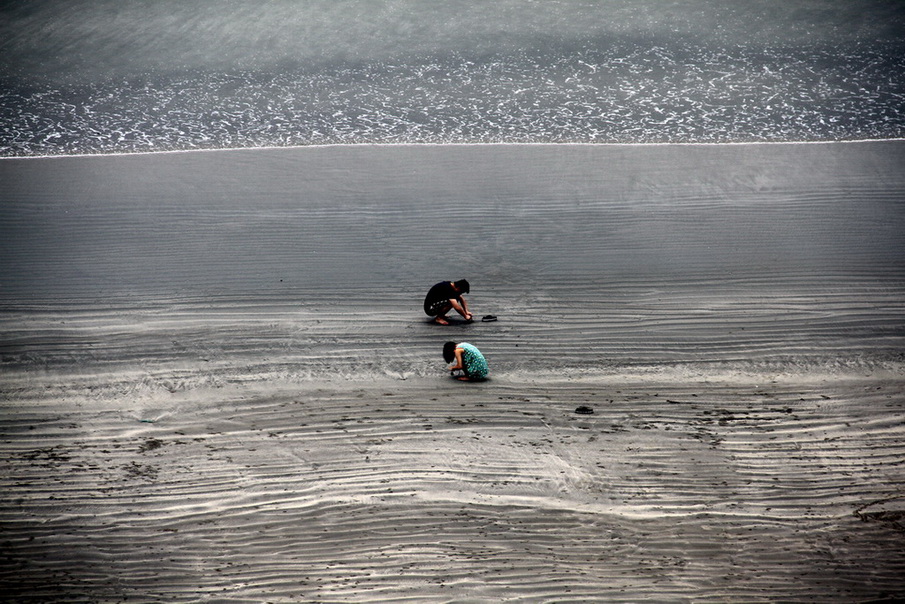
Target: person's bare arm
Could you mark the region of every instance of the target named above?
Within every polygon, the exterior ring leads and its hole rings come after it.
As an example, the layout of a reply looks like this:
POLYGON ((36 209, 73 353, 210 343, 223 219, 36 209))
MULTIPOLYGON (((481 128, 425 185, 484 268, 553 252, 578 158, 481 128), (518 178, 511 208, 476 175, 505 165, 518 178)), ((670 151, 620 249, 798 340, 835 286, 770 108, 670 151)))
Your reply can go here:
POLYGON ((460 348, 456 348, 455 351, 456 364, 448 369, 452 372, 458 370, 464 370, 463 358, 462 360, 463 350, 460 348))
POLYGON ((464 297, 460 297, 460 298, 464 312, 465 311, 463 316, 468 320, 472 320, 474 318, 468 309, 467 301, 464 297))
POLYGON ((460 297, 455 298, 450 300, 453 309, 454 309, 467 320, 472 320, 472 315, 467 309, 467 304, 464 298, 460 297))

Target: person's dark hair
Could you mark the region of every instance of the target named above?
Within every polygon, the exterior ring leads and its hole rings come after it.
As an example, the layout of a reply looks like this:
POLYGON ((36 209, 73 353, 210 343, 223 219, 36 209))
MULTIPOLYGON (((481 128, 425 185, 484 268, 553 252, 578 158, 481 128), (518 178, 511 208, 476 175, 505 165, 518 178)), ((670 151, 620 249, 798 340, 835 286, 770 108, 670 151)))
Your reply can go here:
POLYGON ((443 357, 446 362, 449 363, 453 362, 455 359, 455 350, 457 346, 456 342, 449 341, 444 344, 443 351, 443 357))
POLYGON ((464 279, 453 282, 459 292, 468 293, 470 292, 470 285, 468 281, 464 279))

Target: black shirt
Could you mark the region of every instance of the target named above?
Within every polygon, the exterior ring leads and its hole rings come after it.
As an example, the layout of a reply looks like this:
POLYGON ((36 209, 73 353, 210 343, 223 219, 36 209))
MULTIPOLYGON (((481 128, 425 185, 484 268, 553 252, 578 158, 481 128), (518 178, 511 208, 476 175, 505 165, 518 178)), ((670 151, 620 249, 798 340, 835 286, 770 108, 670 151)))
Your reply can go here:
POLYGON ((427 314, 432 314, 431 309, 436 303, 452 299, 459 299, 460 295, 454 288, 452 283, 448 281, 444 281, 438 283, 431 287, 426 296, 424 303, 424 309, 427 314))

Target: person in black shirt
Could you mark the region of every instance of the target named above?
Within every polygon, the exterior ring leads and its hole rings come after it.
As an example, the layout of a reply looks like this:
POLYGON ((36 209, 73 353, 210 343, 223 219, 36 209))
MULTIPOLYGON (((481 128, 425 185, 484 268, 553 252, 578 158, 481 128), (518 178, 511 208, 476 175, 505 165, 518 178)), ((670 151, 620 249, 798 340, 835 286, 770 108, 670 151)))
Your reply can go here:
POLYGON ((450 310, 454 310, 468 321, 474 320, 468 309, 466 300, 462 297, 462 293, 469 293, 470 289, 468 281, 463 279, 455 282, 444 281, 434 285, 427 294, 424 301, 424 311, 429 316, 435 317, 434 321, 441 325, 449 325, 446 315, 450 310))

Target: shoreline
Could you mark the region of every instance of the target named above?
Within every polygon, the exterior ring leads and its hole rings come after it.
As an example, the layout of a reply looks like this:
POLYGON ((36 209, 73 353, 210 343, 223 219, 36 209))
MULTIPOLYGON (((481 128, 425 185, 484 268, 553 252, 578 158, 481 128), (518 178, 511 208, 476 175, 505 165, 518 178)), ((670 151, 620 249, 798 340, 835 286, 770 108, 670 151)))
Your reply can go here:
POLYGON ((148 156, 175 154, 209 153, 287 150, 349 148, 440 147, 559 147, 689 147, 778 146, 847 144, 903 142, 905 138, 878 138, 870 139, 817 140, 783 141, 737 141, 715 142, 563 142, 478 142, 472 143, 464 142, 436 143, 432 142, 414 143, 347 143, 282 146, 266 146, 201 149, 187 149, 156 151, 131 151, 103 153, 7 156, 0 155, 0 160, 43 159, 109 157, 148 156))

